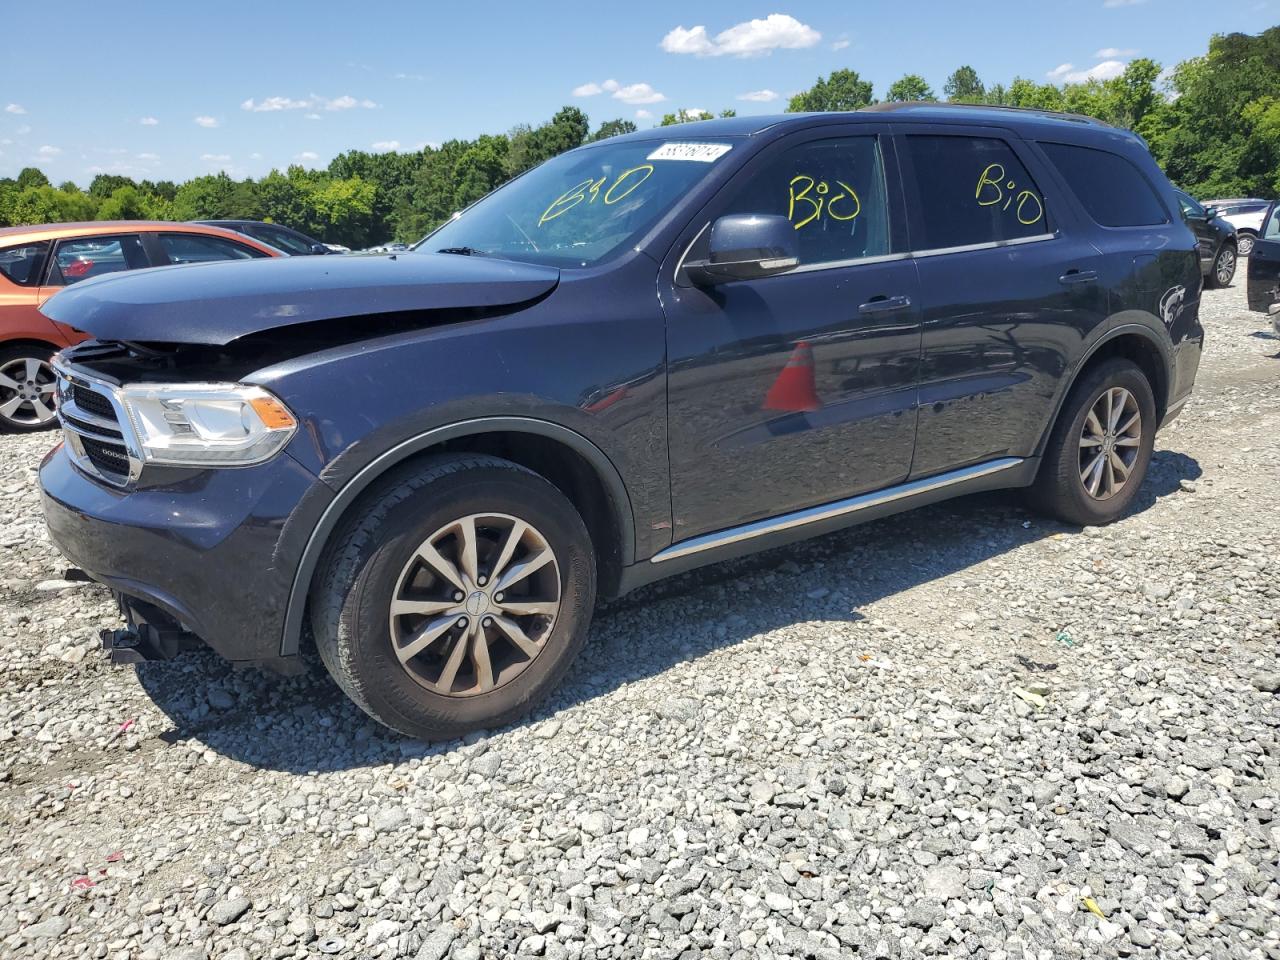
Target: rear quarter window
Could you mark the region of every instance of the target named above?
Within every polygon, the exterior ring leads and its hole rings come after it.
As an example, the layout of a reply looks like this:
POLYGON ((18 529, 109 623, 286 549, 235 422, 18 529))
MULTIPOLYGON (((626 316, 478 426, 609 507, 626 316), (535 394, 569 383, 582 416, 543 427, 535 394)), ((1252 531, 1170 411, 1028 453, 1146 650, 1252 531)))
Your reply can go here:
POLYGON ((9 282, 22 286, 35 286, 39 284, 41 268, 49 246, 49 241, 40 241, 0 249, 0 272, 9 282))
POLYGON ((1041 147, 1092 219, 1104 227, 1123 227, 1159 225, 1169 222, 1168 214, 1151 184, 1132 162, 1121 156, 1107 151, 1059 143, 1041 142, 1041 147))

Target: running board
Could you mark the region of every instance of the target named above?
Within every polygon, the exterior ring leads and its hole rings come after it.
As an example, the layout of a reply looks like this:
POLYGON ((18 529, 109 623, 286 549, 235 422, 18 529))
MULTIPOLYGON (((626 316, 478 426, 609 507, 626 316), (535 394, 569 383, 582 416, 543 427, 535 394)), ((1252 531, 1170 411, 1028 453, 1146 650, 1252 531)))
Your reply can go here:
POLYGON ((1025 463, 1024 459, 1009 457, 990 461, 942 474, 909 482, 870 493, 765 519, 681 541, 659 552, 650 559, 655 564, 722 547, 738 542, 815 523, 868 509, 1011 469, 1025 463))

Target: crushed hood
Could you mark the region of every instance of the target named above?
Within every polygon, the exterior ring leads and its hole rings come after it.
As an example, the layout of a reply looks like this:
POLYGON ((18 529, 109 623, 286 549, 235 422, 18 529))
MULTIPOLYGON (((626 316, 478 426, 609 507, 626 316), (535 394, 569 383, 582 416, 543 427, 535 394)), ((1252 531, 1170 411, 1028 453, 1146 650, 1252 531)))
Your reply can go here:
POLYGON ((41 310, 48 317, 104 340, 221 346, 250 334, 311 322, 366 315, 464 308, 496 308, 534 300, 553 290, 559 279, 558 269, 481 257, 410 252, 379 256, 334 256, 279 258, 167 267, 108 275, 74 284, 47 300, 41 310))

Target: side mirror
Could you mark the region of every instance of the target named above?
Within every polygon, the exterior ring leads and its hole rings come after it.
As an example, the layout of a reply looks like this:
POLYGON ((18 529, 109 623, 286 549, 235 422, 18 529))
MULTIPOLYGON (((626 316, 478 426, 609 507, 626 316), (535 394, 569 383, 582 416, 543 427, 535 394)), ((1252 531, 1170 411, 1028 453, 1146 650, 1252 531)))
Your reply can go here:
POLYGON ((311 253, 314 255, 325 255, 330 253, 330 251, 323 243, 315 243, 311 245, 311 253))
POLYGON ((711 226, 707 259, 685 263, 684 271, 690 282, 701 287, 731 281, 763 278, 788 271, 799 265, 798 246, 794 228, 789 219, 781 215, 735 214, 721 217, 711 226))

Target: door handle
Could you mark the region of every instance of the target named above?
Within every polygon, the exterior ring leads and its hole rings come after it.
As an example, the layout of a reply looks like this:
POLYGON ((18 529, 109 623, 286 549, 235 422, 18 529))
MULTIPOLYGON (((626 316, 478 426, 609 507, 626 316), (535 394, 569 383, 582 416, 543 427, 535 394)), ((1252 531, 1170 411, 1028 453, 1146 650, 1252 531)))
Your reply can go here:
POLYGON ((1097 272, 1093 270, 1080 270, 1072 268, 1059 277, 1059 281, 1064 284, 1070 284, 1092 282, 1097 280, 1098 276, 1097 272))
POLYGON ((873 298, 867 302, 861 304, 858 309, 860 314, 866 315, 892 312, 908 308, 911 304, 910 297, 903 295, 888 297, 881 296, 873 298))

